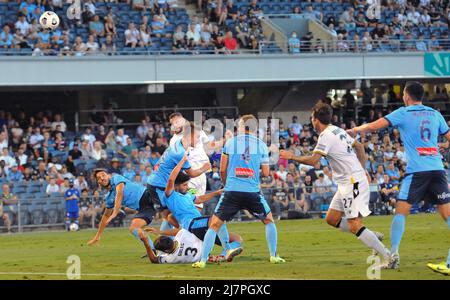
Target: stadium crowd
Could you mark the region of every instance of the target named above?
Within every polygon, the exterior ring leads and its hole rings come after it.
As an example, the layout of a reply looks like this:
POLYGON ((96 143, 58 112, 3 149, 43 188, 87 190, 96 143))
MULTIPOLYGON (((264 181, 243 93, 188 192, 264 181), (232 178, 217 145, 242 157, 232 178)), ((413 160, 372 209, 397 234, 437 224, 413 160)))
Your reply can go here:
MULTIPOLYGON (((79 200, 81 225, 86 217, 88 223, 99 216, 103 207, 101 196, 103 192, 98 187, 91 173, 94 168, 104 168, 113 173, 118 173, 133 181, 145 184, 154 167, 166 149, 171 136, 170 125, 167 120, 169 111, 145 116, 136 130, 125 130, 116 122, 122 121, 111 111, 104 113, 93 113, 90 117, 92 125, 79 132, 70 132, 71 125, 66 124, 61 114, 49 111, 39 112, 32 116, 23 111, 13 114, 9 112, 0 111, 0 126, 3 130, 0 134, 0 181, 3 185, 3 190, 0 200, 0 214, 8 228, 11 223, 7 214, 1 209, 8 205, 13 205, 23 198, 34 200, 36 199, 57 196, 66 198, 75 196, 79 200), (36 190, 29 191, 26 186, 38 186, 36 190), (106 124, 116 124, 108 128, 106 124)), ((269 177, 261 178, 261 189, 277 217, 308 217, 310 212, 318 212, 326 210, 336 189, 336 184, 325 157, 314 168, 281 159, 276 154, 271 156, 271 169, 269 177)), ((407 160, 398 130, 394 128, 371 135, 359 137, 365 148, 368 156, 366 168, 371 176, 372 208, 375 214, 387 214, 392 212, 401 181, 404 176, 405 166, 407 160)), ((301 124, 295 115, 289 124, 279 123, 279 148, 292 150, 296 155, 306 155, 311 153, 317 140, 317 135, 309 124, 301 124)), ((217 132, 206 132, 213 145, 206 149, 214 169, 208 175, 208 190, 218 190, 221 186, 219 167, 222 140, 216 140, 217 132)), ((335 115, 333 124, 346 129, 357 125, 350 117, 345 122, 335 115)), ((261 128, 258 134, 271 145, 271 119, 266 129, 261 128)), ((204 213, 211 214, 218 200, 214 199, 205 205, 204 213)), ((376 119, 377 113, 373 109, 362 118, 362 122, 376 119)), ((449 152, 445 150, 442 154, 448 168, 449 152)), ((252 218, 245 210, 243 217, 252 218)), ((328 98, 321 101, 332 101, 328 98)))
POLYGON ((194 54, 204 51, 226 54, 234 53, 239 49, 258 50, 259 46, 258 42, 265 39, 258 15, 252 8, 238 16, 237 8, 229 0, 227 8, 220 0, 217 9, 203 15, 189 17, 184 8, 178 8, 177 0, 157 1, 129 0, 125 2, 85 0, 81 1, 81 10, 76 9, 74 5, 68 6, 69 1, 35 0, 8 1, 17 6, 1 6, 6 1, 0 1, 0 8, 5 7, 12 10, 6 11, 5 21, 0 14, 2 26, 0 33, 0 49, 27 49, 35 55, 51 55, 80 56, 98 54, 113 55, 120 51, 135 52, 158 51, 171 51, 194 54), (39 14, 48 10, 57 12, 60 17, 60 27, 52 32, 40 29, 39 14))

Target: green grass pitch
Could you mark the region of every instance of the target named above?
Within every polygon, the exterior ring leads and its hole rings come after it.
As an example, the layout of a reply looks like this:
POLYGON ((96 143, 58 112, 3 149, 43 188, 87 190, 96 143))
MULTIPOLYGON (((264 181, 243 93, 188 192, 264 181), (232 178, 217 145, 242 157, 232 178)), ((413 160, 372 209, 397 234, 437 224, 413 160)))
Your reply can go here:
MULTIPOLYGON (((0 236, 0 279, 66 279, 67 259, 69 255, 78 255, 81 260, 81 279, 366 279, 366 273, 369 266, 366 261, 371 252, 351 234, 343 233, 326 225, 324 220, 297 220, 277 222, 279 240, 278 253, 288 261, 280 265, 273 265, 268 262, 268 252, 265 239, 264 227, 258 222, 229 224, 229 230, 241 234, 245 240, 244 251, 233 263, 209 264, 202 270, 194 269, 189 265, 151 265, 147 259, 141 259, 145 249, 124 229, 107 229, 98 245, 86 247, 86 242, 96 233, 91 230, 76 232, 38 232, 0 236)), ((380 279, 450 279, 450 276, 444 276, 433 272, 426 267, 427 262, 444 262, 450 246, 450 236, 448 228, 439 215, 412 215, 407 220, 406 229, 401 248, 401 270, 382 270, 380 279)), ((386 236, 385 244, 389 246, 389 230, 392 216, 370 217, 365 220, 365 224, 370 229, 383 232, 386 236)))

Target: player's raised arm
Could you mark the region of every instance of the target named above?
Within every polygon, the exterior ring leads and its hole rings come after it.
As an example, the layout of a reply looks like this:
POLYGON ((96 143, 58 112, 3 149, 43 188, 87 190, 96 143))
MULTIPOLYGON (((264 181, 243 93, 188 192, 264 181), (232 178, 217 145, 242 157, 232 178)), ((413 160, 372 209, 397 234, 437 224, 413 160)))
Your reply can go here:
POLYGON ((228 166, 228 161, 229 159, 228 154, 224 153, 222 153, 220 163, 220 177, 223 185, 227 184, 226 183, 228 166))
POLYGON ((302 164, 305 164, 313 166, 319 162, 322 156, 321 154, 317 153, 313 153, 313 155, 309 156, 295 156, 291 151, 285 150, 281 150, 280 153, 280 157, 287 160, 293 160, 298 162, 302 164))
POLYGON ((368 133, 380 130, 381 129, 388 127, 391 123, 385 118, 381 118, 377 120, 376 121, 358 126, 351 129, 347 130, 347 132, 350 136, 355 137, 359 133, 368 133))
POLYGON ((355 141, 353 145, 353 147, 355 150, 357 157, 360 162, 364 170, 365 168, 367 158, 364 147, 360 142, 356 141, 355 141))
POLYGON ((203 165, 203 166, 198 169, 193 169, 191 168, 186 170, 186 173, 192 178, 193 178, 197 177, 211 169, 211 165, 210 162, 208 162, 203 165))
POLYGON ((115 202, 112 214, 106 222, 106 224, 109 224, 119 213, 122 206, 123 195, 124 187, 125 184, 122 182, 123 183, 119 183, 116 187, 116 195, 115 202))
POLYGON ((172 171, 167 182, 167 184, 165 190, 165 194, 168 198, 171 195, 174 189, 176 179, 179 173, 187 160, 187 150, 186 152, 181 160, 177 165, 172 171))
POLYGON ((113 209, 111 208, 106 208, 99 224, 98 230, 94 238, 88 242, 88 245, 92 245, 99 241, 104 230, 108 223, 107 222, 113 211, 113 209))

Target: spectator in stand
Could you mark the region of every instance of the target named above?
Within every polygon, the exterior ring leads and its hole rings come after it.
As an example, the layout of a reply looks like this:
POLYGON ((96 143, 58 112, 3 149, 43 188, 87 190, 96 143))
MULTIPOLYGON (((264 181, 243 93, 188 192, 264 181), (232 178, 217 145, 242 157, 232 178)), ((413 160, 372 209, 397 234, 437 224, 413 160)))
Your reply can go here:
POLYGON ((66 220, 65 218, 66 230, 69 231, 70 229, 70 224, 73 223, 79 224, 79 212, 78 199, 80 198, 80 194, 79 190, 74 187, 74 182, 71 178, 71 180, 69 180, 69 189, 65 192, 64 196, 66 201, 66 220))
POLYGON ((7 173, 7 178, 9 182, 18 182, 22 180, 23 179, 23 175, 21 171, 18 170, 18 167, 16 163, 12 163, 14 164, 11 164, 10 168, 7 173))
POLYGON ((294 30, 291 34, 291 36, 288 41, 289 48, 289 52, 292 54, 300 53, 300 41, 297 36, 297 34, 294 30))
POLYGON ((60 191, 60 187, 56 184, 56 180, 55 178, 51 178, 48 185, 47 184, 46 190, 46 194, 50 196, 50 195, 59 193, 60 191))
POLYGON ((103 150, 102 147, 102 143, 98 141, 95 141, 94 144, 93 148, 92 148, 90 153, 89 156, 92 159, 98 160, 97 161, 101 159, 101 155, 103 150))
POLYGON ((289 205, 289 197, 288 193, 289 189, 286 183, 280 179, 276 179, 276 183, 274 188, 272 190, 272 206, 274 210, 274 214, 276 215, 278 220, 280 220, 283 211, 288 209, 289 205))
POLYGON ((139 36, 139 46, 142 47, 148 47, 152 45, 152 41, 151 38, 149 30, 148 32, 148 27, 146 24, 142 24, 140 25, 139 36))
POLYGON ((95 190, 93 194, 91 202, 94 209, 95 215, 95 219, 101 220, 100 219, 102 214, 105 208, 105 203, 101 196, 100 198, 100 194, 99 190, 95 190))
POLYGON ((394 207, 395 207, 397 195, 398 195, 398 186, 391 182, 390 177, 386 174, 384 174, 383 178, 383 182, 379 184, 380 195, 381 197, 381 201, 387 205, 387 209, 388 213, 392 213, 394 207))
POLYGON ((111 164, 109 168, 108 169, 108 173, 113 174, 113 173, 120 174, 121 174, 120 166, 120 162, 118 158, 114 158, 111 160, 111 164))
POLYGON ((89 23, 89 30, 90 34, 94 36, 94 38, 103 37, 105 34, 105 27, 103 23, 103 22, 100 21, 100 17, 98 15, 94 15, 93 19, 89 23))
POLYGON ((11 233, 11 226, 12 222, 9 216, 9 215, 4 212, 4 209, 6 205, 13 205, 17 203, 17 197, 10 192, 10 188, 8 184, 3 184, 2 187, 2 194, 0 198, 0 217, 3 221, 8 233, 11 233))
POLYGON ((127 158, 129 156, 131 156, 131 152, 134 150, 137 150, 137 148, 132 141, 132 140, 129 136, 126 141, 127 145, 122 148, 122 152, 126 154, 127 158))
POLYGON ((9 151, 6 147, 2 149, 2 156, 0 156, 0 160, 4 161, 5 162, 4 169, 7 174, 9 170, 15 163, 16 165, 16 160, 12 157, 9 155, 9 151))
POLYGON ((237 40, 233 37, 233 33, 230 31, 229 30, 226 34, 224 41, 225 46, 227 55, 228 54, 233 54, 237 53, 236 50, 238 49, 238 45, 237 40))
POLYGON ((310 18, 315 19, 321 22, 323 22, 323 14, 320 12, 316 10, 314 10, 312 4, 308 4, 304 13, 305 16, 310 18))
POLYGON ((14 38, 10 28, 9 25, 5 24, 3 27, 3 31, 0 34, 0 47, 6 48, 10 48, 13 44, 13 38, 14 38))
POLYGON ((135 26, 134 22, 130 22, 128 25, 128 29, 124 31, 126 32, 124 33, 125 37, 125 46, 128 47, 134 48, 137 46, 139 39, 139 32, 135 27, 135 26))
POLYGON ((125 147, 127 144, 127 139, 130 137, 124 133, 124 130, 125 129, 121 128, 119 130, 118 128, 116 140, 119 142, 121 147, 125 147))
POLYGON ((15 24, 15 28, 20 30, 20 33, 24 36, 22 37, 27 37, 29 33, 31 26, 26 19, 26 17, 23 13, 19 12, 18 16, 18 20, 15 24))
POLYGON ((101 49, 102 53, 109 56, 117 54, 116 53, 116 45, 114 42, 111 34, 107 34, 106 37, 105 42, 102 44, 101 49))
POLYGON ((60 127, 59 131, 64 132, 66 132, 67 128, 67 126, 64 120, 62 120, 62 118, 60 114, 55 114, 54 116, 54 120, 51 124, 53 132, 54 131, 55 131, 57 126, 59 125, 60 127))
POLYGON ((89 219, 88 220, 89 223, 93 223, 95 214, 95 211, 87 189, 83 189, 81 192, 81 195, 78 201, 79 207, 79 224, 81 227, 84 223, 85 219, 89 219))
POLYGON ((117 35, 117 31, 116 26, 114 22, 112 17, 111 16, 107 16, 109 17, 106 17, 104 27, 104 31, 106 36, 111 35, 111 37, 116 37, 117 35))
POLYGON ((135 170, 134 170, 132 165, 131 162, 127 162, 125 168, 123 168, 121 173, 122 175, 123 176, 131 181, 133 181, 136 174, 135 170))
POLYGON ((226 48, 223 36, 222 35, 218 35, 213 41, 214 46, 215 50, 215 54, 225 54, 226 52, 226 48))
POLYGON ((299 123, 298 122, 298 117, 294 115, 292 118, 292 122, 290 123, 288 127, 289 129, 294 135, 299 136, 300 136, 302 129, 303 131, 303 126, 299 123))
POLYGON ((306 201, 309 209, 310 207, 311 209, 311 197, 314 191, 313 182, 311 176, 307 175, 304 180, 303 184, 302 185, 302 190, 306 201))
POLYGON ((86 43, 86 54, 96 54, 99 50, 99 45, 95 40, 95 36, 91 34, 90 36, 89 34, 88 40, 86 43))
POLYGON ((77 178, 74 182, 74 188, 78 190, 80 192, 85 189, 88 190, 89 190, 89 186, 86 180, 83 172, 80 172, 77 178))
POLYGON ((192 41, 194 45, 196 45, 200 44, 201 40, 201 37, 200 32, 197 31, 196 28, 195 24, 191 24, 188 31, 187 30, 186 37, 187 41, 192 41))

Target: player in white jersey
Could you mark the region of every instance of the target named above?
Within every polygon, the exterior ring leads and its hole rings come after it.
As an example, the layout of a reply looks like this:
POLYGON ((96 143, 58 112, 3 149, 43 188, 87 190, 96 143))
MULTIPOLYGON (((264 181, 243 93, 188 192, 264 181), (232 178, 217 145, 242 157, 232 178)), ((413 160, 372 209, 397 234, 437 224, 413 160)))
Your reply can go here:
MULTIPOLYGON (((188 160, 192 168, 196 168, 203 165, 208 162, 209 162, 209 158, 204 149, 205 144, 209 143, 209 139, 205 132, 201 129, 199 139, 195 146, 189 150, 189 155, 188 160)), ((171 147, 179 140, 181 139, 183 135, 182 133, 183 127, 186 121, 183 116, 179 113, 174 113, 169 116, 169 121, 171 125, 171 128, 174 134, 169 143, 171 147)), ((205 173, 199 176, 191 179, 189 183, 190 192, 197 196, 203 196, 206 192, 207 181, 205 173)), ((199 209, 203 209, 203 204, 196 205, 199 209)))
POLYGON ((345 232, 350 232, 356 235, 365 245, 381 255, 384 260, 389 260, 389 252, 380 240, 382 238, 380 234, 375 233, 365 227, 362 223, 362 218, 367 216, 371 213, 368 206, 370 197, 369 184, 364 167, 366 159, 365 152, 363 146, 347 134, 345 130, 331 125, 332 109, 328 104, 318 103, 312 110, 311 121, 316 131, 320 134, 313 155, 296 157, 292 152, 283 150, 280 153, 280 157, 286 159, 313 166, 318 163, 323 156, 327 158, 332 169, 333 173, 333 178, 337 181, 338 189, 334 196, 326 216, 326 220, 328 224, 340 229, 345 232))

